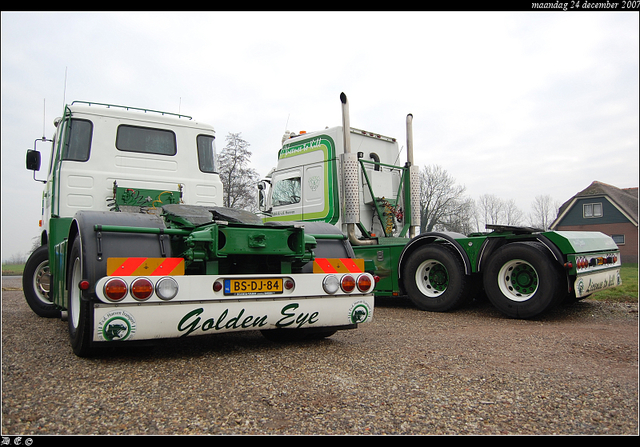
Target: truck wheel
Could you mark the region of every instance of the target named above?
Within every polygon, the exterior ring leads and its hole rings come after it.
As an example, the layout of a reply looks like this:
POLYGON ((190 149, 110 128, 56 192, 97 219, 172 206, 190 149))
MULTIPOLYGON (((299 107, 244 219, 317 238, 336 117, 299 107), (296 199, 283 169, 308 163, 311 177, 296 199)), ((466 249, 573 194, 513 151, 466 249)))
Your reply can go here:
POLYGON ((48 246, 44 245, 34 251, 26 262, 22 279, 24 296, 29 306, 38 316, 48 318, 60 317, 60 310, 56 308, 51 299, 51 279, 49 265, 48 250, 48 246))
POLYGON ((483 276, 484 287, 489 299, 495 307, 508 316, 518 318, 531 318, 541 314, 554 306, 561 300, 565 293, 562 287, 562 274, 559 267, 539 242, 519 242, 508 244, 500 248, 489 261, 483 276))
POLYGON ((82 293, 79 284, 83 277, 83 263, 80 238, 78 237, 74 241, 69 262, 70 267, 68 288, 68 325, 71 345, 75 354, 81 357, 89 356, 91 353, 90 344, 92 332, 92 328, 90 302, 82 299, 82 293))
POLYGON ((410 256, 403 269, 403 277, 404 287, 410 299, 419 309, 423 310, 440 312, 452 310, 459 307, 468 301, 470 294, 470 282, 464 271, 462 261, 453 250, 445 245, 428 245, 419 249, 410 256))

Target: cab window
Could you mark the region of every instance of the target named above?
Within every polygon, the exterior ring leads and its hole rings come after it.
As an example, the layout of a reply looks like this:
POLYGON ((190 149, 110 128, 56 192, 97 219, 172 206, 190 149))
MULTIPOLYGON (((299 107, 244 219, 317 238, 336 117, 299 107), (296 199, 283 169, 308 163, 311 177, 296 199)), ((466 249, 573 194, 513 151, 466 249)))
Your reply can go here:
POLYGON ((215 173, 215 144, 214 146, 215 137, 207 135, 197 135, 197 146, 199 167, 202 172, 211 173, 215 173))
POLYGON ((116 148, 122 151, 144 153, 164 155, 169 155, 171 156, 176 154, 176 138, 174 132, 168 130, 127 125, 119 125, 116 140, 116 148))
POLYGON ((272 192, 272 205, 277 206, 288 205, 298 203, 300 202, 301 194, 301 177, 292 177, 277 181, 274 186, 272 192))
POLYGON ((90 120, 70 119, 69 122, 67 132, 68 136, 62 150, 62 160, 82 161, 86 161, 89 159, 92 136, 92 132, 93 126, 90 120))

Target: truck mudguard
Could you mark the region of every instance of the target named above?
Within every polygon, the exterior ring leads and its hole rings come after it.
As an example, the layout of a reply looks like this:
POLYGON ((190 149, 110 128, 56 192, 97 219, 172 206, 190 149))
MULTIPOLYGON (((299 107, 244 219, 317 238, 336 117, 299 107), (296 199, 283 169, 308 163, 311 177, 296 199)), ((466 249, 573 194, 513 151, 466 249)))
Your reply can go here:
POLYGON ((443 240, 452 246, 459 255, 464 264, 465 274, 470 275, 472 272, 471 262, 468 255, 456 239, 461 238, 465 238, 465 236, 461 234, 453 232, 430 232, 428 233, 420 234, 409 241, 402 252, 398 260, 398 276, 400 277, 404 260, 414 251, 418 248, 426 244, 432 243, 437 240, 443 240))
MULTIPOLYGON (((162 234, 148 234, 116 232, 100 232, 101 227, 107 225, 127 227, 157 228, 161 230, 166 229, 163 219, 159 215, 93 211, 80 211, 75 214, 71 232, 77 230, 77 237, 80 237, 83 259, 87 261, 83 267, 85 277, 92 286, 86 292, 92 294, 97 280, 107 275, 107 258, 112 257, 171 257, 172 253, 168 235, 162 234)), ((73 245, 73 240, 69 239, 69 247, 73 245)))

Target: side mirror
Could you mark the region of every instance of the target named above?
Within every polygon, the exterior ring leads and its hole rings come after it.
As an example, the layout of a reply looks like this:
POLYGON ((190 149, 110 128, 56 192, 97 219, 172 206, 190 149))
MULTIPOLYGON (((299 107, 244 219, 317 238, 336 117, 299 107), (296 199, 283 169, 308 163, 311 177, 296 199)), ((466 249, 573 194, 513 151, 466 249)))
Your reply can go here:
POLYGON ((33 171, 33 179, 39 182, 46 184, 46 180, 42 180, 36 179, 36 171, 39 171, 41 166, 41 156, 40 152, 36 148, 38 142, 52 142, 52 140, 43 137, 40 139, 36 139, 34 142, 34 150, 27 150, 26 159, 26 165, 27 169, 33 171))
POLYGON ((35 150, 27 150, 26 161, 26 169, 34 171, 39 171, 41 166, 41 155, 39 151, 35 150))
POLYGON ((258 209, 264 213, 268 213, 271 211, 268 202, 268 192, 270 184, 269 185, 268 181, 263 180, 258 183, 258 209))

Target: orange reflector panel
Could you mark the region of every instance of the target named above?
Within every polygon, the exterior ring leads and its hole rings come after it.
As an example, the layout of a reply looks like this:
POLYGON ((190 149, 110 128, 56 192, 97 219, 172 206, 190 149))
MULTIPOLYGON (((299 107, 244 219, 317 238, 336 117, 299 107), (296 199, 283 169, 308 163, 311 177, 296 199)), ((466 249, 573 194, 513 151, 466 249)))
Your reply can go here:
POLYGON ((107 258, 107 276, 171 276, 184 275, 184 258, 107 258))
POLYGON ((315 258, 313 268, 313 273, 364 273, 364 259, 336 258, 315 258))

